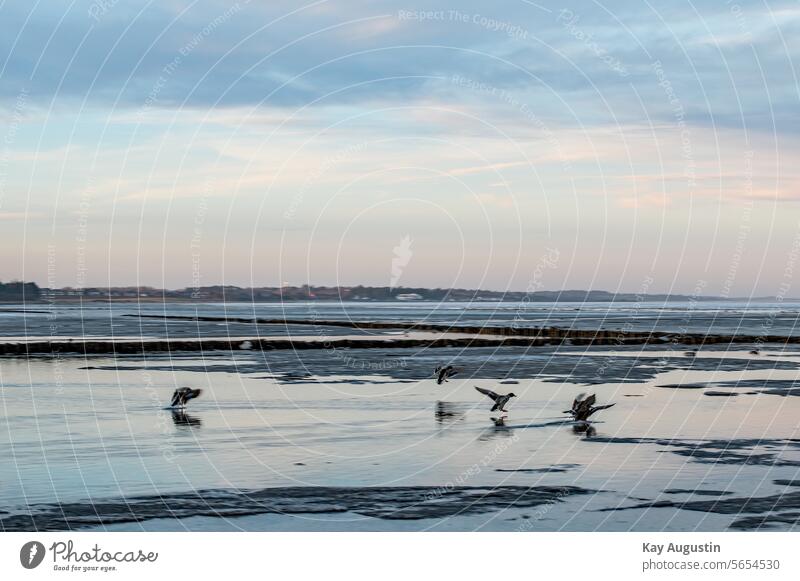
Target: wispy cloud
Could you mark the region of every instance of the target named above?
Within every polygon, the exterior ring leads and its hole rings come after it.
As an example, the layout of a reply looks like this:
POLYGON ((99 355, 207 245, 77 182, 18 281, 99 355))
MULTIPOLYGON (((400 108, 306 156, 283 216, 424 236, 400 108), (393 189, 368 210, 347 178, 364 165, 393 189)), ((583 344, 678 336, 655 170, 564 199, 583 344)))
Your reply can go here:
MULTIPOLYGON (((228 3, 217 1, 114 4, 92 17, 90 0, 45 8, 27 2, 5 2, 0 9, 0 212, 6 249, 18 247, 16 225, 24 220, 31 240, 52 243, 73 253, 80 216, 90 217, 95 273, 109 272, 107 245, 126 256, 112 264, 126 277, 138 263, 156 285, 162 276, 176 277, 169 286, 186 285, 192 257, 185 254, 200 200, 212 206, 203 232, 220 244, 205 246, 206 280, 268 275, 297 280, 310 276, 386 284, 386 251, 413 231, 414 262, 403 273, 403 284, 528 285, 518 250, 543 245, 573 249, 569 285, 602 284, 584 273, 600 272, 613 287, 628 279, 636 289, 642 276, 616 261, 634 246, 638 264, 653 264, 675 276, 682 241, 692 238, 698 251, 682 259, 695 272, 709 261, 701 251, 718 252, 703 225, 714 222, 722 239, 737 231, 743 205, 753 204, 753 223, 775 232, 789 221, 800 191, 797 66, 800 11, 794 2, 745 3, 703 2, 686 6, 627 2, 501 3, 461 0, 456 14, 445 0, 427 2, 430 18, 399 16, 413 8, 392 0, 317 1, 305 8, 289 1, 228 3), (355 228, 361 261, 337 261, 336 249, 355 228), (457 280, 444 280, 440 266, 462 263, 462 250, 469 253, 457 280), (651 238, 665 224, 658 236, 675 243, 659 247, 651 238), (14 110, 20 94, 26 95, 23 111, 14 110)), ((768 266, 750 265, 766 287, 780 277, 780 236, 749 239, 751 255, 768 258, 768 266)), ((35 251, 25 247, 26 273, 44 269, 35 251)))

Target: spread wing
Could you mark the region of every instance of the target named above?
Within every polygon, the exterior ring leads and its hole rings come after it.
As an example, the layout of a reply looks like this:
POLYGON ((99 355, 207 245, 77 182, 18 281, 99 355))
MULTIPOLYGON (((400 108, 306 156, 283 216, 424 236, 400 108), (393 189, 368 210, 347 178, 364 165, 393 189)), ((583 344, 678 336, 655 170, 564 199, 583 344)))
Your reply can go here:
POLYGON ((562 413, 573 413, 573 414, 577 411, 578 407, 585 395, 584 393, 580 393, 574 399, 570 410, 566 410, 562 413))
POLYGON ((598 411, 600 410, 607 409, 614 406, 616 404, 614 403, 610 404, 608 404, 594 407, 592 408, 592 412, 598 411))
POLYGON ((490 390, 485 389, 475 386, 474 386, 477 391, 491 398, 492 400, 497 401, 497 400, 500 396, 496 393, 490 390))

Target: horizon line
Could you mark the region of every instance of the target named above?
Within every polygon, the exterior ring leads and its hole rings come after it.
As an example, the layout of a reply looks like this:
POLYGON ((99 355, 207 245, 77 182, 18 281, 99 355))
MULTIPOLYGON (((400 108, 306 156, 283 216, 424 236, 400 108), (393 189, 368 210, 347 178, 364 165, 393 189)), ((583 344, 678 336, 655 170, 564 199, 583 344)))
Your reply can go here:
MULTIPOLYGON (((525 294, 523 295, 574 293, 602 293, 610 295, 626 295, 648 297, 658 296, 665 297, 678 296, 705 300, 712 299, 725 301, 770 300, 779 300, 769 295, 731 297, 709 294, 695 294, 680 292, 650 292, 644 293, 621 290, 613 291, 602 289, 593 289, 571 288, 554 290, 542 289, 533 291, 523 290, 497 290, 482 288, 407 286, 392 286, 388 285, 376 286, 361 284, 347 284, 333 285, 321 284, 243 286, 235 284, 212 284, 200 286, 189 286, 170 288, 153 286, 148 284, 108 286, 96 285, 70 286, 53 287, 41 286, 34 281, 12 280, 5 282, 0 281, 0 285, 19 284, 35 284, 42 292, 51 291, 119 290, 124 289, 149 290, 160 292, 201 292, 205 289, 219 288, 224 289, 254 290, 261 289, 273 290, 288 289, 352 289, 356 288, 373 289, 385 289, 391 292, 414 291, 432 291, 507 294, 525 294)), ((782 300, 800 300, 790 298, 782 300)))

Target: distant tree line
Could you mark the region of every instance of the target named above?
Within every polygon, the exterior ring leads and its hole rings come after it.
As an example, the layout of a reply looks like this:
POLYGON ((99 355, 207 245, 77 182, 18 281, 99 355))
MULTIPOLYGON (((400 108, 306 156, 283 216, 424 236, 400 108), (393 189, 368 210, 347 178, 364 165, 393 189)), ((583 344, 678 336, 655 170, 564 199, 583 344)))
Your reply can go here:
POLYGON ((34 301, 39 300, 41 296, 41 292, 38 286, 34 283, 26 283, 15 281, 14 282, 4 283, 0 282, 0 301, 34 301))
POLYGON ((134 301, 167 302, 173 301, 210 302, 354 301, 451 301, 466 302, 479 301, 540 302, 651 302, 721 300, 718 296, 691 297, 686 295, 615 293, 604 291, 573 290, 524 292, 516 291, 494 291, 470 289, 421 288, 417 287, 323 286, 241 287, 230 285, 206 286, 171 290, 148 287, 88 287, 82 288, 40 289, 33 283, 11 283, 6 285, 0 285, 0 301, 36 300, 41 297, 51 301, 134 301))

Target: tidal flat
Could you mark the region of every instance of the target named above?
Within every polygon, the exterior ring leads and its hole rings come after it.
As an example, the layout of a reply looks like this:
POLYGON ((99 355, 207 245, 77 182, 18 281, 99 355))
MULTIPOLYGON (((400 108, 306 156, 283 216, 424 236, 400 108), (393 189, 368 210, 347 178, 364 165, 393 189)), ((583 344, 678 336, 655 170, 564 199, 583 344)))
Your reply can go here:
POLYGON ((800 347, 763 343, 755 355, 747 344, 702 347, 690 358, 682 345, 395 348, 227 351, 0 358, 3 428, 0 432, 0 461, 6 467, 0 489, 0 530, 248 530, 649 531, 794 530, 800 521, 800 442, 797 419, 800 407, 794 382, 800 368, 800 347), (617 404, 594 415, 590 426, 575 424, 564 412, 579 393, 595 393, 599 403, 617 404), (517 394, 501 424, 476 387, 517 394), (203 389, 203 395, 179 412, 164 409, 174 388, 185 385, 203 389), (459 373, 439 386, 432 369, 446 362, 458 366, 459 373))

